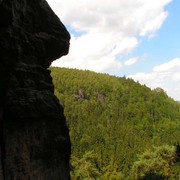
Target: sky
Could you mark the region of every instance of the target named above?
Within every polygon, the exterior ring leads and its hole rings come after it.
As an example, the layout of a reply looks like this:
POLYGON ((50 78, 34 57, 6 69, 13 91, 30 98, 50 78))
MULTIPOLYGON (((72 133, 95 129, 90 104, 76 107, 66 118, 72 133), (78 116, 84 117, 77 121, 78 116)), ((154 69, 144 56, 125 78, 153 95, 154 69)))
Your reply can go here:
POLYGON ((66 27, 71 34, 70 49, 69 54, 53 62, 52 66, 64 67, 95 71, 101 73, 106 73, 120 77, 125 76, 134 80, 153 89, 159 87, 163 89, 168 95, 170 97, 178 101, 180 100, 180 20, 180 0, 64 0, 47 0, 48 3, 66 27))

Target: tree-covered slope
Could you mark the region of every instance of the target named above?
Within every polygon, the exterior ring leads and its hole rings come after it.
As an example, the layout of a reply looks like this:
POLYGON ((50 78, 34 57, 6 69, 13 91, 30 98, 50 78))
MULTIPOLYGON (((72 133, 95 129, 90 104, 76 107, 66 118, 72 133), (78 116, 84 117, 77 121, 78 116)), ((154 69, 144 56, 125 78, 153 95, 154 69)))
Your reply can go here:
MULTIPOLYGON (((59 68, 51 68, 56 94, 64 108, 64 111, 70 131, 72 146, 72 179, 125 179, 132 178, 131 170, 134 164, 138 159, 137 155, 156 146, 168 145, 171 146, 178 146, 180 143, 180 104, 169 98, 165 92, 160 88, 153 90, 134 81, 125 77, 120 78, 104 74, 100 74, 89 71, 85 71, 73 69, 59 68)), ((179 177, 177 170, 180 166, 175 163, 176 165, 172 166, 172 170, 171 177, 179 177)))

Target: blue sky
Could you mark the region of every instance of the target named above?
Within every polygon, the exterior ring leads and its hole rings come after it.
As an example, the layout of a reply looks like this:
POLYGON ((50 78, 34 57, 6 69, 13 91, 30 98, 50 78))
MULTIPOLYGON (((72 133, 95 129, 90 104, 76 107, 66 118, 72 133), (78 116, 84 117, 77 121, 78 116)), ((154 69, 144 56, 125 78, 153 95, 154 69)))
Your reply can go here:
POLYGON ((120 72, 120 75, 126 74, 130 74, 135 73, 140 71, 143 72, 150 72, 153 68, 153 67, 161 64, 175 58, 180 57, 180 41, 178 37, 180 37, 180 20, 179 22, 180 16, 180 1, 178 0, 174 0, 168 5, 164 8, 168 11, 168 16, 164 22, 162 26, 158 31, 155 37, 148 40, 147 38, 143 38, 139 46, 133 53, 136 56, 142 56, 144 53, 145 59, 140 62, 136 64, 135 69, 134 67, 130 67, 124 68, 122 72, 120 72))
POLYGON ((161 87, 166 91, 168 95, 176 100, 180 100, 180 43, 179 39, 180 35, 180 1, 178 0, 104 0, 102 4, 102 0, 68 0, 64 1, 58 0, 48 0, 48 2, 57 15, 58 15, 67 28, 71 35, 71 43, 69 55, 62 58, 56 61, 51 65, 55 66, 82 69, 86 69, 102 73, 107 73, 118 76, 124 76, 132 78, 136 81, 146 85, 151 88, 161 87))

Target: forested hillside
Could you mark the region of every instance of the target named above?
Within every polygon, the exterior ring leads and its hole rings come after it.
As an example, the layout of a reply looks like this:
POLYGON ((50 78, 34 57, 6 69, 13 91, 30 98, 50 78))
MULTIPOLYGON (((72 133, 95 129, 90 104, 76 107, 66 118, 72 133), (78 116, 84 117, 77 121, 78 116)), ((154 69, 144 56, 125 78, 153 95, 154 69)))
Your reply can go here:
POLYGON ((51 68, 55 89, 55 93, 64 107, 64 111, 70 131, 72 147, 71 168, 71 179, 94 179, 111 180, 146 179, 180 179, 180 160, 178 156, 180 141, 180 104, 171 99, 160 87, 153 90, 134 81, 125 77, 116 77, 105 74, 99 74, 94 72, 62 68, 51 68))

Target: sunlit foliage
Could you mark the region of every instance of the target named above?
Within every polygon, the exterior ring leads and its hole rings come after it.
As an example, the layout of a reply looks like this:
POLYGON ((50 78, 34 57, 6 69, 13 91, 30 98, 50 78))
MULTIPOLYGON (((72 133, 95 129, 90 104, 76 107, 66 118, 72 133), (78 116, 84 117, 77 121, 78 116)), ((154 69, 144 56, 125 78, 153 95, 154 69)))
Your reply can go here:
MULTIPOLYGON (((74 179, 84 179, 88 178, 93 179, 127 179, 131 177, 132 173, 130 173, 134 163, 138 161, 137 155, 145 152, 155 146, 160 147, 163 145, 176 146, 180 145, 180 104, 169 98, 165 92, 160 88, 153 90, 132 80, 125 77, 121 77, 110 76, 106 74, 99 74, 89 71, 83 71, 74 69, 58 68, 51 68, 55 89, 55 93, 63 107, 69 128, 72 146, 72 170, 71 174, 74 179), (91 156, 91 158, 86 157, 91 156)), ((180 167, 179 163, 174 163, 169 179, 178 177, 177 169, 180 167)))

